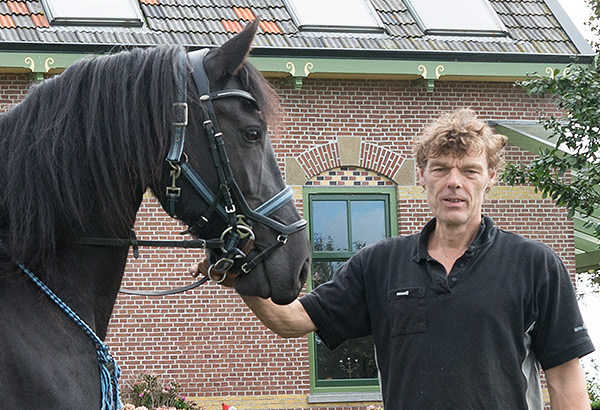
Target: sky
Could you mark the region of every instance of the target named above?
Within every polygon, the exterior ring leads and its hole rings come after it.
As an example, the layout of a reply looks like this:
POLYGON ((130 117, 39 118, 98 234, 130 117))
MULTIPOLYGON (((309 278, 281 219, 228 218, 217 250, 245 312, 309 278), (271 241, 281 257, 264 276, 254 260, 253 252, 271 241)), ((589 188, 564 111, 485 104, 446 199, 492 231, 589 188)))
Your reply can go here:
POLYGON ((586 0, 557 0, 569 16, 573 22, 579 29, 587 40, 589 41, 594 38, 589 28, 584 25, 584 22, 588 19, 591 14, 591 12, 587 5, 586 0))
MULTIPOLYGON (((600 314, 600 295, 596 294, 586 293, 579 304, 591 338, 595 345, 597 351, 585 357, 582 361, 584 367, 587 371, 591 371, 591 361, 592 357, 600 367, 600 314)), ((558 1, 576 26, 588 41, 594 40, 598 40, 584 24, 592 13, 588 8, 585 0, 558 0, 558 1)), ((589 292, 588 290, 582 287, 578 291, 589 292)))

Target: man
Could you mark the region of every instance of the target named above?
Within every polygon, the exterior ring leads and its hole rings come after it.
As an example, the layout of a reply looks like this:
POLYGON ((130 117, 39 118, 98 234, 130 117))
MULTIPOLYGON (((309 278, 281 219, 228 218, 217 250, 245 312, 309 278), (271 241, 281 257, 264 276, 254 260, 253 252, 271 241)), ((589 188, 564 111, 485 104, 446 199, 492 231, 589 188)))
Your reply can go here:
POLYGON ((244 297, 245 302, 265 325, 283 337, 298 337, 315 330, 332 350, 347 339, 373 334, 381 377, 384 407, 391 410, 474 409, 530 410, 543 408, 538 372, 539 363, 545 371, 553 410, 590 409, 584 373, 579 363, 580 357, 594 350, 582 320, 568 273, 557 255, 544 245, 498 229, 489 217, 481 215, 485 191, 495 183, 507 138, 496 134, 470 110, 460 110, 441 117, 427 129, 417 142, 415 151, 420 181, 426 190, 428 204, 435 217, 418 234, 386 239, 357 253, 337 272, 332 280, 289 305, 280 306, 256 297, 244 297))

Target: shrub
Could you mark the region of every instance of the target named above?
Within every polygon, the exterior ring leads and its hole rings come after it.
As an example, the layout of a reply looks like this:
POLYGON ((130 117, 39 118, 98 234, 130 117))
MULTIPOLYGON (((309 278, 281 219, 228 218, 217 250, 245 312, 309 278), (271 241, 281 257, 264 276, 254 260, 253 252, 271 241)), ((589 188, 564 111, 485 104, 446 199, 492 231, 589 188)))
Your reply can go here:
POLYGON ((203 408, 198 406, 196 403, 189 401, 184 396, 179 393, 180 384, 174 381, 168 383, 164 383, 159 376, 153 373, 142 373, 139 382, 135 383, 131 388, 131 402, 126 410, 149 410, 178 409, 203 410, 203 408))

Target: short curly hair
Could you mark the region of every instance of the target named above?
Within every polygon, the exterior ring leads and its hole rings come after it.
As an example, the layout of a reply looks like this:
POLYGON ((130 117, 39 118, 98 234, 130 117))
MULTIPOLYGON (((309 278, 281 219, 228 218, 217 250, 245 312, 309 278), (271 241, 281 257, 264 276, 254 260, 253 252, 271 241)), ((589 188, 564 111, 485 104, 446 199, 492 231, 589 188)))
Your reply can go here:
POLYGON ((496 134, 486 122, 479 120, 475 112, 471 109, 460 109, 456 111, 445 113, 425 129, 423 133, 415 142, 414 154, 418 168, 424 169, 428 159, 451 154, 461 158, 467 155, 479 155, 485 151, 489 169, 497 169, 501 167, 507 138, 503 135, 496 134))

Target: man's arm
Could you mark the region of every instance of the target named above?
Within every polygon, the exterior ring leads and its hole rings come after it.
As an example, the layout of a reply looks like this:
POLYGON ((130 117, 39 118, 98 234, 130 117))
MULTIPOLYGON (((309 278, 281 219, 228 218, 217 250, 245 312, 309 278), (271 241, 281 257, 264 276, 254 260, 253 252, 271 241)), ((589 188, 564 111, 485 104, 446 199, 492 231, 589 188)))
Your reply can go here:
POLYGON ((582 367, 578 359, 576 358, 558 366, 545 370, 546 379, 548 384, 551 406, 552 410, 589 410, 591 407, 587 390, 586 378, 582 367))
POLYGON ((301 337, 312 331, 316 331, 316 327, 298 299, 287 305, 278 305, 274 303, 269 299, 263 299, 258 297, 248 296, 241 296, 248 306, 261 321, 264 325, 279 335, 285 338, 290 338, 301 337))
MULTIPOLYGON (((287 305, 278 305, 272 302, 271 299, 263 299, 258 297, 248 296, 242 296, 243 300, 265 326, 284 338, 290 338, 301 337, 312 331, 316 331, 316 327, 310 318, 303 306, 298 299, 287 305)), ((206 277, 210 263, 207 258, 198 264, 191 267, 190 273, 194 278, 201 274, 206 277)), ((234 288, 234 275, 230 275, 221 282, 222 286, 234 288)))

